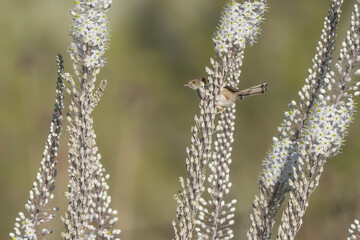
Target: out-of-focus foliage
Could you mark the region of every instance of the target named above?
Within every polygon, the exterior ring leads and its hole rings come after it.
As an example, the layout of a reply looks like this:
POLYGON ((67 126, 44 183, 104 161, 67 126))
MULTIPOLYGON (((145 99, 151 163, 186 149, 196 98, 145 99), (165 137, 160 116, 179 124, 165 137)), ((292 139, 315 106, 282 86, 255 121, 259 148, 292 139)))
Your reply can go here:
MULTIPOLYGON (((168 239, 172 237, 171 219, 175 218, 176 203, 171 197, 180 188, 176 177, 185 175, 185 147, 189 142, 190 128, 199 100, 194 92, 179 85, 193 77, 205 75, 204 67, 214 53, 211 38, 217 24, 224 1, 216 0, 177 1, 155 0, 133 0, 129 1, 114 1, 110 14, 112 33, 110 48, 107 54, 108 63, 99 76, 108 80, 108 87, 94 115, 97 140, 104 164, 111 176, 110 187, 114 208, 119 210, 119 226, 122 230, 122 239, 168 239)), ((72 1, 39 1, 3 0, 0 10, 0 110, 0 195, 0 234, 4 239, 12 229, 13 219, 22 208, 39 165, 50 122, 56 83, 55 55, 59 52, 64 54, 66 72, 71 70, 69 59, 65 53, 70 41, 68 34, 72 1)), ((231 172, 233 197, 238 199, 235 233, 237 237, 243 239, 248 228, 252 200, 257 191, 257 180, 263 158, 289 101, 295 97, 306 76, 330 1, 326 0, 283 0, 269 2, 269 9, 257 44, 246 50, 240 86, 247 87, 267 81, 270 89, 264 96, 251 98, 238 104, 233 160, 231 172)), ((360 217, 360 167, 359 154, 360 127, 356 118, 342 153, 327 163, 320 186, 311 199, 298 239, 338 239, 347 237, 347 229, 353 218, 360 217)), ((63 195, 67 181, 67 134, 64 130, 60 152, 58 175, 56 183, 56 205, 61 206, 60 213, 65 209, 66 199, 63 195)), ((338 45, 342 40, 351 13, 352 1, 345 1, 340 26, 338 45)), ((64 230, 59 218, 51 223, 56 224, 54 235, 64 230)))

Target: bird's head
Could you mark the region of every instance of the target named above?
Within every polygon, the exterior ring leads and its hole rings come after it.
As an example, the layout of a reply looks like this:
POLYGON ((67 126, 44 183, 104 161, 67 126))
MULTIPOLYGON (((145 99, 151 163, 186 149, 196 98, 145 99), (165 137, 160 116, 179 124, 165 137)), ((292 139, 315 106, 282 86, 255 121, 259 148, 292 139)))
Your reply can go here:
POLYGON ((193 79, 186 83, 182 85, 183 87, 186 86, 194 90, 198 90, 200 88, 204 87, 206 83, 206 79, 202 77, 198 77, 198 78, 193 79))

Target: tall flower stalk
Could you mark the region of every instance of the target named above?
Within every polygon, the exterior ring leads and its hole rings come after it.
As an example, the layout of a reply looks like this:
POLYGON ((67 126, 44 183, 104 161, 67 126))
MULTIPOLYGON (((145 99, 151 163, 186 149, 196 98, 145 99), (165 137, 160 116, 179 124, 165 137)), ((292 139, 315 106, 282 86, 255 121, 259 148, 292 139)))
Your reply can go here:
POLYGON ((48 229, 38 230, 39 225, 54 218, 54 214, 44 208, 53 197, 54 181, 56 174, 56 159, 62 124, 62 119, 64 80, 68 82, 69 86, 66 90, 70 96, 71 100, 67 117, 69 124, 66 129, 70 132, 69 143, 69 182, 66 194, 68 205, 63 221, 66 231, 61 234, 64 239, 118 239, 120 230, 113 227, 118 220, 117 211, 110 208, 111 198, 108 194, 109 187, 107 183, 108 175, 100 162, 101 156, 98 151, 95 139, 96 137, 93 127, 93 119, 91 115, 101 98, 105 89, 107 81, 103 80, 96 86, 96 78, 105 63, 104 55, 109 43, 109 24, 107 18, 107 12, 113 0, 75 0, 71 14, 74 21, 70 33, 73 39, 69 51, 75 73, 74 77, 63 71, 62 57, 58 54, 58 83, 55 107, 49 135, 43 155, 39 172, 30 192, 30 198, 25 206, 29 214, 19 213, 19 218, 16 219, 15 232, 9 235, 14 239, 36 239, 52 232, 48 229))
POLYGON ((302 219, 308 205, 309 198, 317 186, 327 159, 336 155, 340 152, 341 147, 348 132, 349 125, 352 123, 355 110, 354 96, 359 95, 357 84, 360 82, 354 81, 354 73, 359 68, 360 56, 360 12, 359 14, 360 1, 357 0, 351 17, 350 28, 345 39, 343 40, 339 58, 336 64, 337 75, 333 72, 328 73, 326 77, 315 106, 312 110, 308 122, 308 128, 301 135, 301 141, 300 154, 297 163, 293 165, 294 177, 289 179, 289 183, 291 188, 289 201, 282 215, 282 221, 278 231, 278 239, 293 239, 300 228, 302 224, 302 219))
POLYGON ((317 52, 313 60, 314 66, 308 70, 309 76, 305 81, 305 85, 299 93, 299 105, 294 100, 289 104, 290 110, 286 112, 283 124, 279 129, 280 133, 278 138, 274 138, 274 142, 263 164, 264 168, 260 178, 260 197, 255 198, 253 208, 254 212, 251 216, 251 225, 248 235, 249 239, 270 239, 275 217, 284 198, 286 192, 290 192, 289 201, 283 212, 277 235, 277 239, 293 239, 302 225, 302 219, 306 210, 310 196, 317 186, 326 160, 338 154, 342 145, 350 124, 353 120, 352 116, 355 110, 355 105, 353 97, 359 95, 357 84, 353 79, 358 67, 360 53, 359 48, 359 26, 360 22, 358 10, 359 6, 359 0, 355 4, 350 26, 347 36, 343 41, 339 59, 335 65, 338 73, 331 71, 332 54, 336 37, 336 32, 342 0, 333 0, 329 14, 325 20, 320 42, 318 43, 317 52))
POLYGON ((74 21, 70 33, 73 39, 69 51, 73 64, 75 79, 66 73, 66 79, 70 86, 68 90, 71 97, 68 116, 69 125, 67 129, 70 133, 69 146, 69 178, 68 190, 66 194, 68 201, 68 206, 66 214, 63 220, 66 230, 62 235, 64 239, 107 239, 116 238, 120 231, 112 228, 117 220, 117 211, 109 208, 111 198, 107 193, 108 187, 106 180, 110 175, 104 175, 105 170, 100 162, 101 157, 98 151, 95 140, 96 136, 93 127, 93 120, 91 114, 101 97, 107 82, 102 80, 97 90, 95 90, 96 78, 105 62, 104 55, 109 42, 109 29, 107 17, 107 12, 112 0, 81 0, 74 2, 74 7, 71 12, 74 21))
MULTIPOLYGON (((236 199, 230 200, 226 200, 232 185, 230 181, 230 169, 232 149, 231 146, 234 140, 233 136, 235 128, 236 109, 233 105, 231 108, 226 108, 220 115, 218 120, 216 138, 213 151, 212 160, 209 165, 210 171, 208 179, 210 187, 208 188, 209 200, 201 199, 201 208, 200 206, 197 235, 201 239, 230 239, 234 237, 232 227, 234 224, 235 207, 236 199)), ((237 88, 240 81, 241 68, 246 44, 253 45, 260 30, 259 26, 262 21, 265 10, 265 1, 259 1, 252 2, 248 1, 241 4, 233 2, 226 6, 224 13, 217 31, 214 38, 215 48, 217 51, 226 52, 229 59, 228 74, 225 84, 232 87, 237 88)))
POLYGON ((247 2, 240 4, 235 1, 231 1, 227 4, 218 28, 213 39, 215 44, 215 50, 217 54, 217 61, 211 59, 212 69, 206 67, 209 83, 204 88, 205 96, 200 101, 200 116, 195 116, 195 125, 192 130, 191 146, 187 148, 187 154, 186 165, 189 178, 185 181, 180 177, 182 189, 175 197, 178 204, 177 210, 178 228, 174 221, 175 239, 191 239, 195 224, 200 225, 196 230, 198 239, 217 239, 221 237, 233 237, 232 230, 228 228, 233 224, 233 216, 235 199, 225 204, 225 198, 229 191, 231 184, 229 180, 229 167, 232 148, 235 114, 235 106, 225 109, 220 115, 216 129, 217 133, 214 150, 212 148, 212 140, 215 127, 216 103, 224 86, 238 87, 239 79, 244 49, 247 43, 253 44, 259 32, 259 28, 265 8, 264 1, 258 2, 247 2), (210 173, 208 180, 211 185, 208 189, 211 199, 207 201, 200 197, 205 189, 204 185, 206 177, 205 172, 206 167, 210 160, 210 173), (198 210, 200 210, 198 219, 197 216, 198 210))
POLYGON ((275 222, 275 217, 284 199, 285 195, 288 190, 287 184, 287 180, 292 173, 291 161, 295 161, 296 157, 299 153, 296 143, 299 138, 299 134, 304 127, 304 125, 309 115, 311 107, 315 104, 315 99, 320 92, 321 87, 324 83, 325 76, 329 69, 335 42, 337 25, 340 15, 340 10, 343 0, 333 0, 330 11, 325 19, 320 41, 318 43, 317 52, 313 60, 313 68, 308 70, 308 77, 305 81, 306 83, 299 93, 300 101, 298 105, 294 100, 289 105, 290 109, 285 112, 285 117, 282 124, 279 128, 279 136, 273 138, 273 144, 268 153, 266 158, 263 162, 263 168, 259 182, 260 186, 260 195, 255 197, 253 205, 253 214, 250 215, 251 221, 251 227, 247 234, 249 239, 256 239, 260 238, 271 239, 271 231, 275 222))
MULTIPOLYGON (((205 173, 205 168, 211 156, 211 151, 212 135, 215 128, 216 100, 220 93, 220 88, 223 83, 226 73, 226 69, 219 69, 219 64, 211 59, 212 66, 216 70, 214 71, 207 68, 208 78, 209 83, 207 86, 205 97, 200 102, 200 115, 195 117, 195 125, 191 129, 192 136, 191 139, 191 145, 186 150, 187 154, 186 163, 186 168, 188 173, 188 177, 185 181, 181 176, 179 179, 182 189, 178 194, 174 196, 174 197, 178 204, 177 208, 178 230, 174 220, 172 223, 175 233, 175 239, 191 239, 193 230, 195 225, 195 221, 199 204, 200 197, 204 190, 204 183, 206 178, 205 173)), ((222 61, 226 61, 225 57, 222 61)))
POLYGON ((279 136, 273 138, 273 144, 268 153, 266 158, 263 162, 263 170, 261 174, 259 182, 260 186, 260 196, 255 198, 253 205, 253 214, 251 214, 251 227, 247 234, 249 239, 271 239, 271 231, 275 222, 275 217, 284 199, 286 191, 288 191, 287 180, 292 173, 291 163, 286 160, 293 161, 297 158, 288 156, 297 156, 299 152, 296 143, 307 119, 311 108, 315 103, 315 99, 320 92, 321 85, 324 83, 325 76, 329 69, 329 65, 331 61, 336 35, 337 24, 339 20, 342 0, 333 0, 332 6, 324 22, 324 26, 322 30, 321 41, 318 42, 317 52, 313 60, 313 68, 308 70, 308 77, 305 81, 306 83, 299 93, 300 100, 298 105, 294 100, 289 104, 290 110, 285 113, 285 117, 282 124, 279 128, 279 136))
POLYGON ((10 234, 11 239, 15 240, 20 239, 25 239, 34 240, 46 235, 52 233, 52 230, 46 228, 40 229, 43 223, 51 221, 55 216, 54 211, 58 211, 58 207, 49 207, 48 204, 54 197, 53 191, 55 188, 55 178, 57 174, 57 169, 56 171, 58 149, 60 142, 60 138, 61 134, 63 117, 62 116, 64 105, 63 106, 64 90, 63 61, 61 55, 57 55, 58 76, 55 102, 55 106, 51 123, 48 137, 46 141, 45 147, 40 164, 39 172, 37 174, 31 190, 29 198, 25 206, 27 213, 20 212, 15 224, 14 232, 10 234))

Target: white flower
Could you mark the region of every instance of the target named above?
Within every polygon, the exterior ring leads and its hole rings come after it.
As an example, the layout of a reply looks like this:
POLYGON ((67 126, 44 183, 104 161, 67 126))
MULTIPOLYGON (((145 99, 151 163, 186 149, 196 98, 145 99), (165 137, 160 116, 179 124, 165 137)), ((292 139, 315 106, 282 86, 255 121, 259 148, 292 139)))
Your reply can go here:
MULTIPOLYGON (((293 166, 297 165, 299 157, 302 157, 301 149, 308 151, 313 155, 326 155, 333 156, 338 153, 346 135, 347 129, 352 120, 352 116, 355 109, 355 105, 352 98, 350 96, 345 104, 338 106, 332 104, 328 105, 327 101, 319 101, 314 107, 309 117, 309 121, 307 123, 307 127, 295 143, 283 136, 281 140, 274 138, 274 143, 272 148, 263 163, 264 168, 261 175, 266 178, 264 183, 266 186, 273 185, 280 178, 281 182, 287 183, 289 178, 293 176, 293 166)), ((293 120, 291 112, 286 112, 285 116, 291 120, 293 120)), ((280 131, 287 131, 286 123, 284 126, 279 128, 280 131)), ((293 115, 299 115, 298 111, 293 115)))
POLYGON ((109 30, 108 21, 106 15, 106 11, 112 1, 108 0, 93 0, 87 1, 81 0, 79 1, 75 1, 75 7, 71 12, 74 22, 70 32, 72 37, 73 37, 74 43, 69 51, 72 54, 76 54, 77 51, 82 58, 84 65, 89 68, 96 68, 101 67, 105 64, 104 54, 109 41, 109 30), (89 56, 89 51, 86 50, 94 51, 98 51, 97 57, 89 56))
POLYGON ((25 227, 25 229, 30 228, 34 228, 34 223, 33 225, 32 221, 27 218, 25 218, 22 222, 22 226, 23 230, 25 227))
POLYGON ((100 232, 102 236, 106 238, 108 240, 113 239, 114 237, 114 236, 110 230, 105 229, 100 232))
POLYGON ((214 39, 215 47, 216 52, 228 52, 230 48, 235 47, 241 49, 248 43, 251 45, 255 42, 256 38, 260 31, 259 28, 265 9, 265 5, 264 1, 253 3, 249 1, 240 4, 235 1, 232 1, 225 7, 221 21, 217 31, 216 31, 214 39))
POLYGON ((33 240, 37 240, 37 236, 35 232, 35 229, 33 228, 27 228, 26 230, 25 228, 25 233, 24 235, 25 239, 33 240))

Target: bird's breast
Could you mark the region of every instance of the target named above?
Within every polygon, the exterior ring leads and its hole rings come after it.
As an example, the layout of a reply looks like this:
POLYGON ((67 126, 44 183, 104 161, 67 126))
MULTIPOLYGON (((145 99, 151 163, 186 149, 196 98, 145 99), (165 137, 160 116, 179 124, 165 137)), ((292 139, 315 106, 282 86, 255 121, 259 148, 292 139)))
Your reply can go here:
POLYGON ((205 97, 205 90, 203 89, 197 89, 196 91, 199 97, 202 99, 205 97))
POLYGON ((221 94, 217 103, 218 106, 223 107, 225 108, 230 107, 234 104, 234 100, 233 102, 232 99, 225 98, 227 97, 225 96, 222 94, 221 94))

